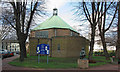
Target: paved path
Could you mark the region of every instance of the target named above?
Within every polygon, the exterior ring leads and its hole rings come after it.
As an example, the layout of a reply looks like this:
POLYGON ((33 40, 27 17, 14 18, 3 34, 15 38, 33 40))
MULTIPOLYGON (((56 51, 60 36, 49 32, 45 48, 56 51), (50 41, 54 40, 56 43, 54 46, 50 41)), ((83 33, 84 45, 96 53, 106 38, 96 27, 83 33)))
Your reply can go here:
MULTIPOLYGON (((20 67, 13 66, 8 64, 9 62, 19 57, 19 55, 17 55, 15 56, 3 59, 2 62, 2 70, 37 70, 34 68, 32 68, 20 67)), ((42 70, 41 68, 40 70, 42 70)))
POLYGON ((120 66, 119 64, 119 66, 117 65, 111 64, 107 64, 105 65, 94 67, 88 69, 91 70, 118 70, 118 69, 120 66))
MULTIPOLYGON (((32 68, 20 67, 12 66, 7 63, 19 57, 19 55, 17 55, 15 56, 3 59, 2 62, 2 70, 54 70, 52 69, 46 69, 36 68, 32 68)), ((95 67, 91 67, 88 69, 80 69, 76 68, 70 69, 53 69, 56 70, 118 70, 118 67, 120 72, 120 65, 118 66, 119 65, 108 64, 106 65, 95 67)))

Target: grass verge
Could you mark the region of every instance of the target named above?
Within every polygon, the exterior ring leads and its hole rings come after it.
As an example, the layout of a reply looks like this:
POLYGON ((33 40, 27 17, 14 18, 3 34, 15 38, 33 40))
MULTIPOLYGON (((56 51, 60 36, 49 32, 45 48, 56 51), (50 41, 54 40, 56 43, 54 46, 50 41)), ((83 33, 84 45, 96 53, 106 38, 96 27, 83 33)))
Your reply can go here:
MULTIPOLYGON (((36 56, 29 56, 29 54, 27 58, 25 58, 24 62, 20 62, 18 57, 17 59, 16 59, 11 62, 8 63, 15 66, 27 67, 38 68, 47 68, 45 69, 50 68, 77 68, 77 59, 79 58, 61 58, 49 57, 49 62, 47 65, 47 57, 45 56, 41 56, 40 58, 40 62, 38 65, 38 57, 36 56)), ((89 63, 90 68, 91 67, 98 66, 102 65, 107 64, 111 61, 110 60, 106 60, 105 57, 101 56, 93 56, 93 59, 97 61, 97 63, 89 63)))

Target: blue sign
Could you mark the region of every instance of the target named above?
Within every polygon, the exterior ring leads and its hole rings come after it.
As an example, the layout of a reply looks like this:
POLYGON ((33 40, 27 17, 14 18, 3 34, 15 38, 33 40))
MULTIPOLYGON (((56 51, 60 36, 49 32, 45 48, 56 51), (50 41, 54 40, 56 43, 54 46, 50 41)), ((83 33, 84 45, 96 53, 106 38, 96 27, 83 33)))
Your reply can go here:
POLYGON ((48 56, 49 52, 49 45, 47 44, 41 44, 37 45, 37 54, 47 54, 48 56))

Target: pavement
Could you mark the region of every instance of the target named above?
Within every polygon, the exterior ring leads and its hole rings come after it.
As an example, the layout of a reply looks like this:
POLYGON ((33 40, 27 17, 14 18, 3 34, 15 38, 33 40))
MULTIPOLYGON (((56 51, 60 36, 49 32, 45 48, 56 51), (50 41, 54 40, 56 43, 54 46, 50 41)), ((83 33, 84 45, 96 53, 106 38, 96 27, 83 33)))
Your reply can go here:
MULTIPOLYGON (((37 70, 35 68, 31 68, 23 67, 19 67, 13 66, 9 64, 8 63, 15 59, 19 57, 19 55, 17 55, 15 56, 3 59, 2 62, 2 70, 37 70)), ((41 70, 42 70, 42 69, 41 68, 41 70)))
MULTIPOLYGON (((2 60, 2 70, 6 72, 10 72, 10 71, 13 72, 12 70, 14 70, 16 72, 16 70, 18 71, 18 70, 26 70, 30 72, 30 71, 32 72, 34 71, 37 72, 37 71, 44 71, 44 70, 49 70, 52 71, 52 72, 55 71, 56 72, 57 71, 57 72, 60 71, 61 72, 61 71, 65 71, 66 72, 66 71, 69 71, 70 72, 71 71, 79 72, 80 70, 81 72, 88 71, 88 72, 92 70, 92 72, 94 71, 97 71, 97 72, 99 71, 102 72, 103 71, 104 72, 108 71, 108 72, 118 72, 119 71, 120 72, 120 64, 119 65, 116 65, 116 64, 106 64, 106 65, 102 65, 102 66, 91 67, 87 69, 79 69, 79 68, 73 68, 73 69, 42 69, 42 68, 27 68, 27 67, 16 67, 16 66, 13 66, 8 64, 11 61, 19 57, 19 55, 16 55, 17 56, 9 57, 9 58, 6 58, 2 60), (55 71, 56 70, 56 71, 55 71)), ((46 71, 45 72, 46 72, 46 71)))

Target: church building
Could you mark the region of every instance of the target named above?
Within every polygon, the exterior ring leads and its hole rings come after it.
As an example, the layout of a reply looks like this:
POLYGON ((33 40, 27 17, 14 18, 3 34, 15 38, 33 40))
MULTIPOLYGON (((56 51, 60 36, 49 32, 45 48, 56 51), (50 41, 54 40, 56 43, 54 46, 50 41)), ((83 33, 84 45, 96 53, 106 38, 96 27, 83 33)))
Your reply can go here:
POLYGON ((88 54, 89 48, 88 50, 89 42, 86 38, 85 38, 81 36, 79 36, 79 33, 74 29, 58 16, 58 11, 55 7, 53 10, 53 16, 52 16, 45 21, 34 28, 30 31, 30 39, 29 37, 30 42, 29 47, 29 51, 30 55, 37 55, 36 48, 38 44, 49 44, 50 46, 50 55, 48 56, 55 57, 79 57, 81 49, 84 48, 85 48, 86 54, 88 54))

